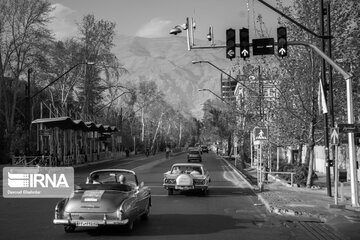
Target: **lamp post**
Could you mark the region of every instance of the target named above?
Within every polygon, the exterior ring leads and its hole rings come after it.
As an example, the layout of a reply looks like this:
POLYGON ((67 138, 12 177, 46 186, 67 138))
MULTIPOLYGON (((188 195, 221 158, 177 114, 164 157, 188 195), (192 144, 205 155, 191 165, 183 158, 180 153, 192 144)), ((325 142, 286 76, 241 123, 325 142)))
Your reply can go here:
POLYGON ((42 92, 50 86, 56 82, 60 79, 65 75, 78 66, 81 65, 85 64, 86 65, 93 65, 96 63, 92 62, 81 62, 76 64, 70 68, 65 72, 59 76, 59 77, 52 81, 47 85, 43 88, 30 97, 30 100, 42 92))
POLYGON ((30 81, 30 77, 33 70, 32 68, 29 68, 27 74, 28 74, 27 78, 26 99, 26 108, 27 106, 26 115, 26 123, 27 127, 26 127, 28 134, 28 140, 25 147, 27 152, 29 150, 30 136, 32 118, 31 109, 32 103, 31 105, 31 100, 57 81, 72 70, 78 66, 84 64, 89 65, 93 65, 96 63, 90 62, 81 62, 76 64, 70 68, 65 72, 58 77, 40 90, 31 96, 31 90, 30 92, 31 86, 30 81))
POLYGON ((98 113, 100 111, 111 104, 116 100, 122 96, 123 95, 127 93, 133 94, 133 93, 129 91, 127 92, 123 92, 118 96, 112 100, 108 103, 101 107, 101 108, 94 112, 94 114, 98 113))
MULTIPOLYGON (((236 79, 229 74, 224 71, 220 68, 209 61, 206 61, 202 60, 200 61, 192 61, 192 64, 205 63, 206 63, 212 66, 227 76, 233 80, 237 82, 245 88, 254 93, 258 95, 258 93, 245 85, 240 81, 236 79)), ((250 77, 252 77, 251 75, 250 77)))
POLYGON ((206 88, 202 89, 198 89, 198 91, 207 91, 211 93, 221 100, 222 101, 229 105, 230 105, 230 103, 226 101, 218 95, 211 90, 206 88))

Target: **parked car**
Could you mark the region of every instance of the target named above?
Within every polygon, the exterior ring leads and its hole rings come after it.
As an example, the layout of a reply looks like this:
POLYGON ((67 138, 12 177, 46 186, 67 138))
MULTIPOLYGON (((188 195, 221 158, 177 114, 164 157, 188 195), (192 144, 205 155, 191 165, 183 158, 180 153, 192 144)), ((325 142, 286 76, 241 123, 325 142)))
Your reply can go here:
POLYGON ((55 217, 53 221, 54 224, 64 225, 65 232, 73 232, 76 227, 96 227, 104 225, 123 225, 129 231, 133 230, 133 222, 139 218, 146 219, 150 213, 151 199, 151 192, 149 187, 144 186, 143 182, 139 183, 137 176, 134 171, 123 169, 104 169, 91 172, 85 184, 78 185, 70 197, 62 200, 58 202, 55 208, 55 217))
POLYGON ((202 145, 201 147, 203 154, 204 152, 208 153, 209 151, 208 146, 206 145, 202 145))
POLYGON ((173 192, 176 191, 199 190, 205 195, 208 193, 208 188, 210 181, 210 176, 209 172, 205 169, 204 165, 199 163, 177 163, 172 165, 171 169, 164 174, 163 184, 164 188, 168 190, 168 195, 173 195, 173 192))
POLYGON ((193 161, 197 161, 202 162, 202 160, 201 151, 197 148, 192 148, 188 150, 187 158, 188 162, 193 161))

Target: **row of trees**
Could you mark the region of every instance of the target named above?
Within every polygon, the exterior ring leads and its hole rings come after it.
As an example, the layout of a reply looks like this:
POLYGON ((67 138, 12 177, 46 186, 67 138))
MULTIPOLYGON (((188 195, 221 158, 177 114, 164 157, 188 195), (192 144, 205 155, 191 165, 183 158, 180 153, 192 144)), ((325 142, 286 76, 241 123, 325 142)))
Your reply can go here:
MULTIPOLYGON (((122 130, 123 141, 124 147, 133 147, 134 138, 140 147, 145 146, 154 149, 171 142, 173 146, 183 146, 193 134, 192 130, 195 123, 188 113, 187 109, 175 108, 166 103, 163 95, 157 88, 155 82, 147 82, 133 83, 129 81, 131 74, 121 63, 112 51, 115 34, 115 23, 101 19, 99 20, 92 14, 86 14, 78 24, 78 31, 77 35, 62 41, 55 40, 51 31, 48 27, 53 9, 50 3, 45 0, 0 0, 0 150, 1 162, 8 161, 11 152, 17 148, 23 151, 36 151, 35 140, 31 137, 29 143, 25 131, 28 127, 27 117, 33 120, 37 118, 48 117, 68 116, 74 119, 78 119, 116 126, 122 130), (31 105, 30 112, 28 107, 26 97, 30 97, 31 105), (26 87, 30 87, 30 96, 26 96, 26 87), (26 86, 29 80, 31 86, 26 86), (27 116, 27 111, 32 116, 27 116)), ((34 128, 30 136, 36 136, 34 128)))
MULTIPOLYGON (((219 126, 216 119, 223 117, 230 119, 229 112, 218 107, 214 110, 215 103, 212 108, 204 107, 205 114, 204 123, 207 129, 217 129, 220 139, 228 139, 232 133, 237 134, 242 144, 249 139, 248 134, 256 126, 267 125, 270 131, 269 140, 273 148, 280 146, 285 147, 293 146, 299 150, 299 160, 301 160, 302 149, 306 146, 305 166, 309 169, 308 175, 307 186, 311 186, 311 180, 313 165, 313 149, 316 144, 324 145, 324 120, 318 105, 319 100, 318 93, 322 59, 310 49, 300 46, 290 46, 288 57, 281 59, 276 56, 269 56, 253 59, 249 62, 238 61, 233 64, 233 71, 238 72, 238 79, 257 93, 258 89, 247 80, 243 81, 242 76, 255 76, 257 80, 266 79, 277 92, 276 101, 268 101, 260 94, 247 91, 247 96, 243 105, 237 105, 241 108, 230 108, 233 114, 237 117, 237 121, 229 121, 229 126, 219 126), (262 116, 264 112, 260 107, 265 108, 266 117, 262 116), (234 126, 241 131, 233 132, 234 126)), ((358 91, 360 87, 359 81, 356 81, 359 75, 360 60, 359 58, 360 44, 358 40, 360 21, 360 2, 353 0, 346 0, 345 2, 331 1, 331 35, 335 37, 332 40, 332 58, 354 76, 354 113, 356 122, 360 122, 360 95, 358 91)), ((320 32, 319 12, 320 6, 319 1, 308 1, 294 0, 292 6, 285 7, 278 0, 278 7, 283 12, 308 28, 318 33, 320 32)), ((335 123, 346 123, 346 88, 344 79, 340 74, 333 72, 333 87, 334 119, 335 123)), ((288 41, 305 41, 320 46, 321 40, 306 32, 290 22, 279 18, 279 26, 287 26, 288 36, 288 41)), ((257 20, 261 26, 257 29, 257 37, 268 37, 265 26, 260 15, 257 20)), ((249 154, 250 149, 246 143, 243 149, 249 154)))

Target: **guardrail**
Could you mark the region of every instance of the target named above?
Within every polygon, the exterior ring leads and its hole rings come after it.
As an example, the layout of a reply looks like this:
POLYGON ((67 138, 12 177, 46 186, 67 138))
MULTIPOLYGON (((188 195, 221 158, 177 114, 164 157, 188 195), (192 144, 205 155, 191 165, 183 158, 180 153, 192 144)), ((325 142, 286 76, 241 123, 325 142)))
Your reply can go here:
POLYGON ((273 174, 278 174, 276 175, 281 174, 290 174, 291 176, 291 187, 293 187, 294 177, 295 172, 275 172, 271 171, 271 172, 269 171, 264 172, 262 173, 273 174))

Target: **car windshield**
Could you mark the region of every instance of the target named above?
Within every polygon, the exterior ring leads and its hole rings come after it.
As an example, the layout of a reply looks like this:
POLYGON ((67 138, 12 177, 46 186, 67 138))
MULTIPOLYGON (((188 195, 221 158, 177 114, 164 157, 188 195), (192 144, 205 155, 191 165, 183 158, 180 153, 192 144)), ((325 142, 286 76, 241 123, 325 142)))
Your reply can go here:
POLYGON ((96 183, 103 184, 122 184, 120 183, 136 186, 136 177, 133 173, 129 172, 117 171, 100 171, 92 173, 89 177, 89 181, 88 183, 92 184, 96 183), (125 179, 125 181, 121 182, 121 179, 125 179))
POLYGON ((189 154, 199 154, 199 151, 190 151, 189 154))
POLYGON ((192 173, 197 172, 199 174, 203 174, 202 172, 202 168, 199 166, 184 165, 178 166, 180 165, 175 165, 174 167, 173 165, 171 172, 172 174, 183 173, 192 173))

